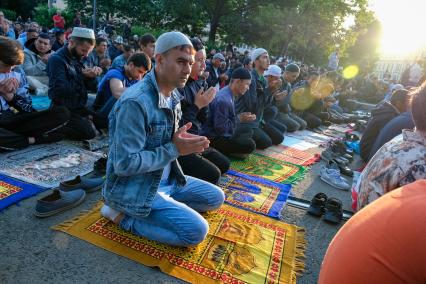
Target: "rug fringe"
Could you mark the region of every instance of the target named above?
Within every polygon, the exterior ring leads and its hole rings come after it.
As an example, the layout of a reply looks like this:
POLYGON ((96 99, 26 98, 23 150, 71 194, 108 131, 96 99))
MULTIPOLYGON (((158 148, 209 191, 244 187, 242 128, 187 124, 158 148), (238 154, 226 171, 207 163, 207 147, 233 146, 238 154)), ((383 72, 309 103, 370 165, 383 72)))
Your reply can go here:
POLYGON ((63 222, 59 224, 52 226, 51 229, 54 230, 66 232, 74 225, 87 215, 88 213, 92 212, 103 205, 103 201, 98 201, 94 206, 89 209, 83 210, 79 213, 73 218, 69 220, 63 222))
POLYGON ((302 274, 305 270, 305 251, 307 244, 305 237, 305 229, 303 228, 298 227, 296 230, 296 238, 295 255, 293 267, 293 272, 292 279, 293 283, 296 283, 297 277, 302 275, 302 274))

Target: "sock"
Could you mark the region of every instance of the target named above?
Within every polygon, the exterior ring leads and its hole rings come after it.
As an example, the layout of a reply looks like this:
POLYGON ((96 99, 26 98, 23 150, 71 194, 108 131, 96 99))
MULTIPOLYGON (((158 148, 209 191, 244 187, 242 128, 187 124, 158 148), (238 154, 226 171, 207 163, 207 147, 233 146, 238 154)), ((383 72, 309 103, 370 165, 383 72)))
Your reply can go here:
POLYGON ((101 215, 106 218, 114 222, 115 222, 115 219, 122 213, 118 211, 117 211, 106 205, 102 205, 104 206, 101 209, 101 215))

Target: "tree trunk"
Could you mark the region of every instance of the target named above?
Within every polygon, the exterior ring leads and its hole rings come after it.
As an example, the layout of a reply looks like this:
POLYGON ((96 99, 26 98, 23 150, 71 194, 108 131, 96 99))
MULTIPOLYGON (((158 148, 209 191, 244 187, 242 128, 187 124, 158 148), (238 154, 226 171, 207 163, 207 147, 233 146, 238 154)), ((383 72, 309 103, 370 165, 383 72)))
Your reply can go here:
POLYGON ((210 23, 209 40, 209 42, 214 43, 218 27, 219 27, 219 18, 215 16, 211 19, 210 23))

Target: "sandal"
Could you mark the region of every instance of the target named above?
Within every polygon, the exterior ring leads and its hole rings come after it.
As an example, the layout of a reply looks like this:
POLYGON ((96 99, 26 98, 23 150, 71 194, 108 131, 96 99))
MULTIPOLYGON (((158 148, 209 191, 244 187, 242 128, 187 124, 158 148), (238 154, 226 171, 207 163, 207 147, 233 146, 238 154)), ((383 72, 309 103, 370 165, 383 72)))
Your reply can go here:
POLYGON ((317 194, 316 194, 311 201, 310 205, 307 211, 310 214, 318 217, 324 214, 325 210, 325 205, 327 201, 328 198, 326 194, 321 192, 317 194))
POLYGON ((325 208, 324 221, 332 223, 337 224, 342 220, 343 214, 342 203, 339 199, 333 198, 329 198, 325 204, 325 208))

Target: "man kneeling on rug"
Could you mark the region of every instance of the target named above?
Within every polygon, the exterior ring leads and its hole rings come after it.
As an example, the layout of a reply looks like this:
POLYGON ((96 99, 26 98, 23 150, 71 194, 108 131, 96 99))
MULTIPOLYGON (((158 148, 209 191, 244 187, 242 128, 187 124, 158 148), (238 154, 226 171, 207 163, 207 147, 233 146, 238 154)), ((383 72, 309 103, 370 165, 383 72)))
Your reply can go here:
POLYGON ((141 81, 127 89, 117 102, 110 116, 110 147, 107 168, 107 176, 103 191, 105 204, 101 211, 102 215, 116 223, 126 230, 149 239, 176 246, 187 246, 196 245, 204 240, 209 228, 207 221, 198 213, 218 209, 224 203, 224 192, 213 184, 188 176, 184 176, 177 160, 178 156, 203 152, 210 145, 206 137, 186 133, 191 126, 190 122, 178 129, 179 121, 181 115, 179 94, 176 89, 184 87, 191 71, 195 52, 190 40, 181 32, 169 32, 160 36, 155 47, 155 68, 141 81))

